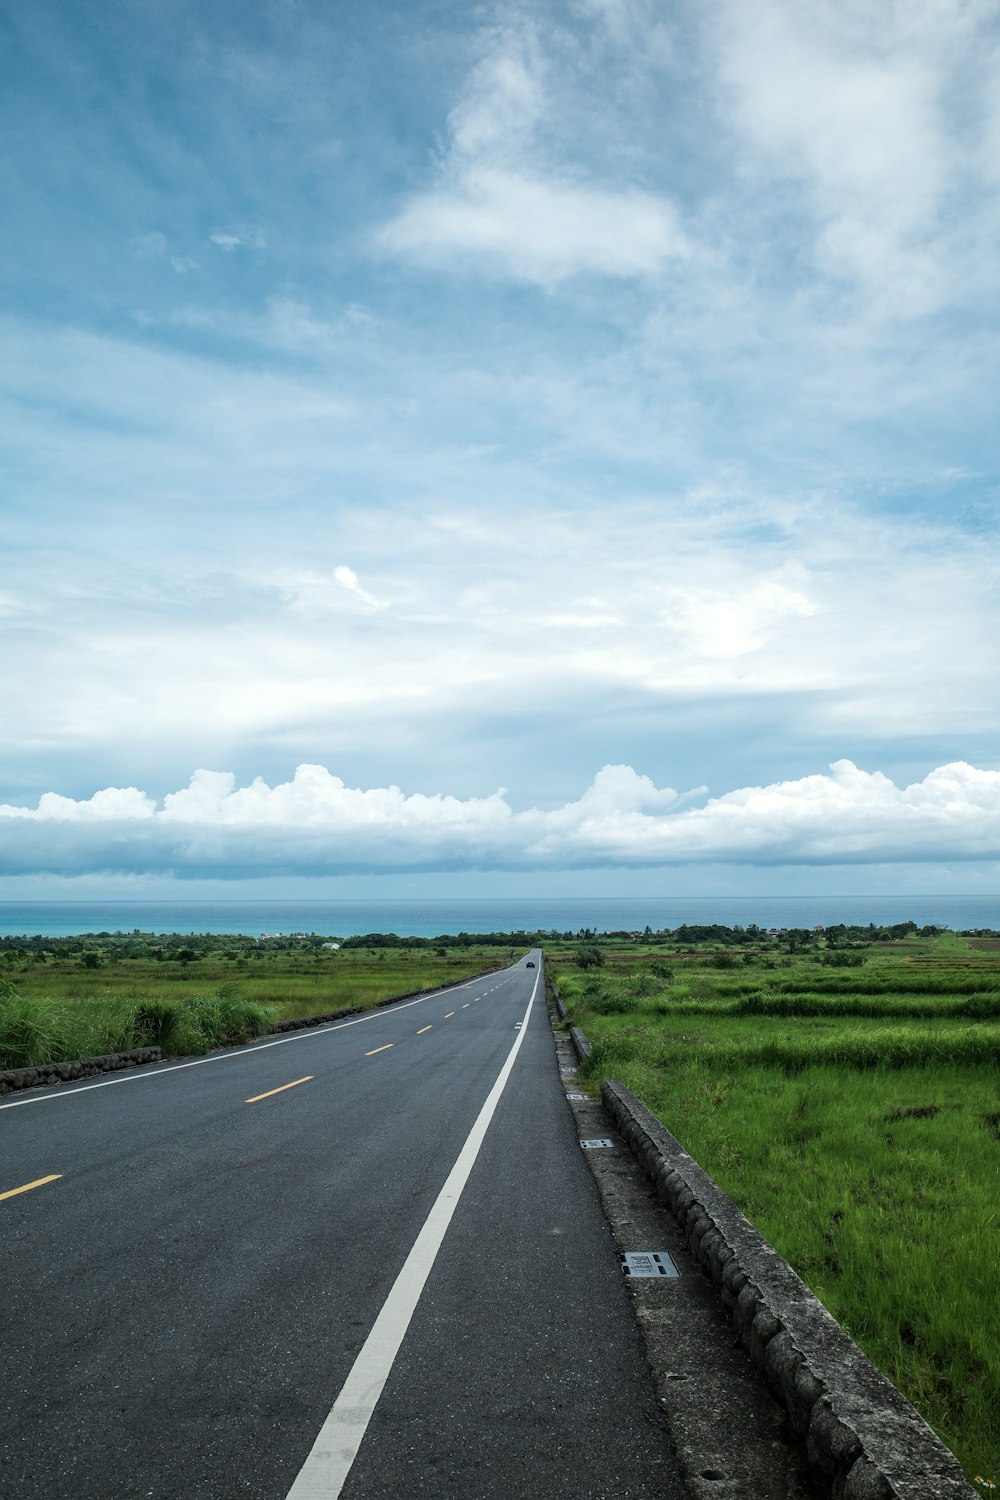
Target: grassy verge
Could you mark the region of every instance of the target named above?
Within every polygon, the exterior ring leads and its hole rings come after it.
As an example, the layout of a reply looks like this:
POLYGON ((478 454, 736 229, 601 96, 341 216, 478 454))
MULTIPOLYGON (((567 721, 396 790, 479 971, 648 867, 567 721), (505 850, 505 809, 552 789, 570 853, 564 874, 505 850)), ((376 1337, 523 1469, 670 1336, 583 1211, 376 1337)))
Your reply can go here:
POLYGON ((783 970, 773 991, 759 974, 750 993, 733 995, 732 976, 698 958, 672 958, 670 979, 655 977, 648 955, 583 974, 566 959, 556 963, 560 992, 595 1047, 589 1073, 594 1083, 615 1076, 634 1090, 760 1228, 883 1371, 899 1386, 967 1467, 970 1477, 1000 1473, 1000 1260, 995 1251, 1000 1212, 1000 1025, 990 1004, 984 1017, 960 1008, 972 992, 969 975, 959 972, 930 1007, 922 972, 911 986, 898 954, 885 964, 886 984, 849 991, 842 975, 835 995, 817 996, 813 964, 783 970), (873 1013, 872 994, 887 1002, 873 1013))
POLYGON ((95 996, 73 1003, 20 993, 7 984, 0 988, 0 1068, 15 1068, 158 1045, 167 1056, 203 1052, 219 1046, 246 1041, 266 1033, 271 1021, 270 1011, 233 993, 220 992, 213 995, 178 995, 168 999, 95 996))
POLYGON ((495 948, 483 953, 465 947, 453 953, 410 953, 265 951, 233 962, 222 952, 196 955, 181 964, 143 957, 118 957, 105 953, 95 967, 83 967, 77 958, 8 966, 6 977, 0 977, 0 1069, 26 1066, 159 1044, 167 1055, 192 1054, 264 1035, 272 1021, 309 1016, 350 1006, 370 1007, 395 994, 431 989, 489 967, 497 958, 495 948))

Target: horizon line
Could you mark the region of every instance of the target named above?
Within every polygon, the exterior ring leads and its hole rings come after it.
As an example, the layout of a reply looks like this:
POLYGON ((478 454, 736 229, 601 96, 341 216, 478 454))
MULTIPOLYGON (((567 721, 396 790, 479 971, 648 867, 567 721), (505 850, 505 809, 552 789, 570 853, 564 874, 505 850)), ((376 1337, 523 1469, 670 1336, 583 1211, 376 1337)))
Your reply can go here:
POLYGON ((846 899, 864 901, 897 900, 981 900, 1000 899, 1000 891, 947 893, 942 892, 873 894, 842 892, 826 892, 813 895, 777 895, 764 892, 749 896, 707 893, 691 896, 664 895, 610 896, 593 895, 549 896, 538 895, 477 897, 455 896, 418 897, 347 897, 195 898, 153 897, 0 898, 0 906, 25 905, 88 905, 103 904, 121 906, 133 904, 214 905, 268 905, 283 904, 306 905, 350 904, 367 905, 380 901, 413 904, 438 904, 442 902, 461 902, 465 904, 490 904, 499 901, 602 901, 606 902, 723 900, 730 901, 813 901, 846 899))

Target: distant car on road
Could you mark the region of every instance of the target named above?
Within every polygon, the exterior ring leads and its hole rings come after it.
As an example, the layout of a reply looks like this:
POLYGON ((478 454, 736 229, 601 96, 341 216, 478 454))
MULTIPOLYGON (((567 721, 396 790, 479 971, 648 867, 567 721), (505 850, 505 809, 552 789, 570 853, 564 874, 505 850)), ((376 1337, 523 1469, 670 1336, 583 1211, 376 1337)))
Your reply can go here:
POLYGON ((535 968, 536 966, 534 961, 529 960, 526 964, 526 968, 535 968))

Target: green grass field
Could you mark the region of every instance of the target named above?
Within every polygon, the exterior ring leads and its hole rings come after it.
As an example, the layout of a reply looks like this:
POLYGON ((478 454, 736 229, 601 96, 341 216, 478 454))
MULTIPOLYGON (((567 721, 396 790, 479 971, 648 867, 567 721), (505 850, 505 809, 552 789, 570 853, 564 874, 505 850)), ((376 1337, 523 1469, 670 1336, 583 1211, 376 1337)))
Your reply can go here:
POLYGON ((588 1081, 618 1078, 635 1091, 787 1259, 880 1368, 899 1386, 966 1466, 969 1477, 997 1478, 1000 1465, 1000 958, 950 936, 868 949, 863 967, 826 968, 811 958, 743 954, 736 970, 726 950, 624 952, 609 946, 603 966, 580 972, 569 949, 549 954, 562 996, 595 1047, 588 1081))
POLYGON ((431 989, 500 963, 497 947, 464 947, 454 950, 358 949, 331 951, 303 946, 237 945, 217 938, 218 948, 203 943, 176 949, 192 957, 150 956, 148 945, 133 944, 134 956, 109 943, 44 958, 6 953, 0 968, 0 1068, 24 1066, 157 1044, 169 1055, 192 1053, 262 1035, 273 1021, 319 1014, 349 1006, 369 1007, 392 995, 431 989), (98 955, 93 967, 84 961, 87 953, 98 955))

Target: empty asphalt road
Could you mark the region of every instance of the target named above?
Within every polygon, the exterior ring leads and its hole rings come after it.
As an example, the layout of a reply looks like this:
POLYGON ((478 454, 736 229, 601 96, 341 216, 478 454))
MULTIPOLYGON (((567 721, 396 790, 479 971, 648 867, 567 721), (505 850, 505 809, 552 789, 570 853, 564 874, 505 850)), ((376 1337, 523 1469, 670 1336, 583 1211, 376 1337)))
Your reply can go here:
POLYGON ((247 1496, 268 1500, 559 1497, 575 1500, 681 1500, 682 1495, 608 1230, 563 1095, 536 960, 465 986, 259 1045, 0 1100, 0 1492, 5 1500, 224 1500, 247 1496))

